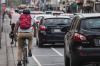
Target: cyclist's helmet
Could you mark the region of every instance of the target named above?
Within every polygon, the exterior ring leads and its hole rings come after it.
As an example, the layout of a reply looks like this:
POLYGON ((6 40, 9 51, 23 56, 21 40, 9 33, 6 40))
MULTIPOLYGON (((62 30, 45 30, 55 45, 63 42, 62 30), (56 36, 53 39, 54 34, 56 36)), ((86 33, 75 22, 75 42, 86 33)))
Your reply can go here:
POLYGON ((30 10, 28 9, 24 9, 23 12, 23 14, 30 14, 30 10))

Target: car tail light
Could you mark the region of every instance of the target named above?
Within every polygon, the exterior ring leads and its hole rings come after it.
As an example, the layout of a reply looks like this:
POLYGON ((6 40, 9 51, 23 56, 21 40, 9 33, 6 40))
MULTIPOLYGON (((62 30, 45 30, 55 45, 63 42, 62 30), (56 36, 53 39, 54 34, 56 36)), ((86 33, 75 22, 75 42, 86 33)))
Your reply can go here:
POLYGON ((37 24, 40 22, 38 21, 34 22, 37 24))
POLYGON ((82 51, 80 51, 80 55, 83 55, 85 53, 82 51))
POLYGON ((43 25, 41 25, 40 28, 40 30, 46 30, 46 27, 43 25))
POLYGON ((77 33, 75 33, 74 36, 74 40, 79 41, 83 41, 87 40, 85 36, 81 34, 77 33))

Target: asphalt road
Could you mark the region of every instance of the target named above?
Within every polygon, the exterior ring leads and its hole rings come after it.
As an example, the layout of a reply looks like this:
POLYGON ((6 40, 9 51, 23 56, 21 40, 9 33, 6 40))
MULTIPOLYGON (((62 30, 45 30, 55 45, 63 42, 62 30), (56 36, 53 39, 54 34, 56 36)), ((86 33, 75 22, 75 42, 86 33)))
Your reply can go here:
MULTIPOLYGON (((36 44, 36 38, 33 38, 33 48, 32 53, 33 53, 32 57, 27 58, 29 59, 29 62, 27 66, 64 66, 64 50, 63 45, 46 45, 42 48, 37 47, 36 44)), ((14 53, 15 57, 14 55, 15 59, 15 63, 17 64, 17 47, 14 47, 14 51, 15 55, 14 53)), ((5 24, 7 28, 7 36, 10 31, 10 29, 9 22, 5 22, 7 23, 5 24)), ((91 65, 86 65, 89 66, 95 66, 93 65, 89 64, 91 65)))

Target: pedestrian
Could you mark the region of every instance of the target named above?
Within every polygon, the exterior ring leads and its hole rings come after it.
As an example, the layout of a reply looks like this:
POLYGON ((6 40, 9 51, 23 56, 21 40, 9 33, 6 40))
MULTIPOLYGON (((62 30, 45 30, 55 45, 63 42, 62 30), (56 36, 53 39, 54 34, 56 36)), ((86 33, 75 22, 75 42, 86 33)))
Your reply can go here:
POLYGON ((17 33, 18 40, 17 38, 18 42, 18 62, 17 66, 21 66, 22 64, 21 65, 22 56, 23 42, 24 42, 23 38, 27 38, 28 42, 28 56, 31 57, 32 55, 32 50, 31 52, 32 48, 32 40, 34 32, 33 33, 35 26, 34 28, 35 24, 35 22, 32 18, 31 20, 30 11, 31 10, 25 9, 23 10, 23 14, 21 14, 19 19, 16 23, 14 30, 14 32, 15 36, 17 32, 18 34, 17 33))
POLYGON ((12 14, 9 10, 8 15, 10 20, 10 24, 11 26, 12 14))
POLYGON ((9 12, 9 17, 11 14, 11 20, 10 25, 13 23, 17 23, 15 22, 19 19, 20 15, 19 13, 14 10, 13 10, 9 12))
POLYGON ((76 13, 77 11, 77 5, 74 1, 71 5, 72 13, 76 13))
POLYGON ((7 13, 6 9, 8 8, 5 6, 3 8, 2 16, 2 20, 4 23, 4 18, 6 13, 7 13))

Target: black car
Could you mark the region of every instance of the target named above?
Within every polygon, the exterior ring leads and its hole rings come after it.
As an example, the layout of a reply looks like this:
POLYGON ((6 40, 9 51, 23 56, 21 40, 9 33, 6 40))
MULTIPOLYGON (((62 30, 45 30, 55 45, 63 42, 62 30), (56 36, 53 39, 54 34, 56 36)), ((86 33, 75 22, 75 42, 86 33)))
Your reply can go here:
POLYGON ((39 25, 37 29, 39 30, 37 30, 36 41, 36 45, 37 43, 38 47, 42 47, 44 43, 45 44, 48 43, 49 44, 62 43, 64 43, 64 35, 66 34, 68 27, 69 29, 70 23, 70 17, 64 16, 48 16, 50 17, 45 17, 41 19, 39 25))
POLYGON ((100 62, 100 14, 98 13, 92 13, 88 14, 76 14, 71 23, 70 29, 69 32, 66 33, 64 40, 64 45, 65 43, 64 50, 65 66, 81 66, 89 64, 93 62, 93 63, 98 62, 100 62))

